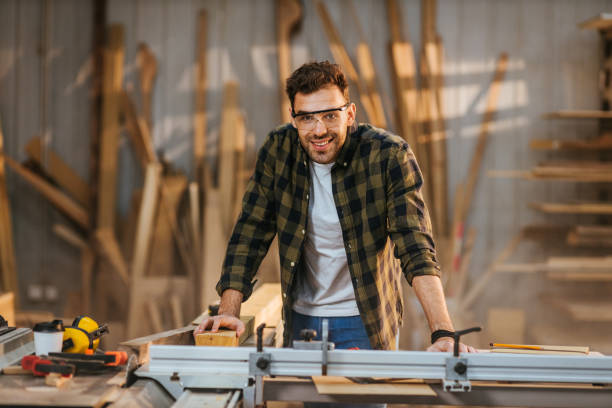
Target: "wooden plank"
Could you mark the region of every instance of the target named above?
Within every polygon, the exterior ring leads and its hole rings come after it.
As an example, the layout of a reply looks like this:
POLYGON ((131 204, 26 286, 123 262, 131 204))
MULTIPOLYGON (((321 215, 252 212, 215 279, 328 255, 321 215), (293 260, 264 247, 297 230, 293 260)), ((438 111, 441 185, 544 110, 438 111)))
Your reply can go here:
POLYGON ((200 193, 198 183, 194 182, 189 182, 189 204, 190 226, 194 261, 198 271, 201 269, 202 257, 201 229, 202 225, 200 221, 201 208, 200 203, 200 193))
POLYGON ((148 275, 172 275, 176 269, 175 264, 175 249, 173 238, 172 222, 176 223, 176 217, 178 206, 187 186, 187 180, 185 176, 181 174, 163 177, 162 181, 163 197, 161 205, 158 206, 155 221, 155 225, 153 233, 150 260, 150 266, 147 272, 148 275))
POLYGON ((529 207, 542 212, 554 214, 612 214, 612 204, 603 202, 597 203, 560 203, 538 202, 529 203, 529 207))
POLYGON ((108 228, 113 229, 115 225, 116 199, 117 189, 117 176, 119 133, 119 129, 120 93, 122 88, 124 55, 124 30, 122 25, 114 24, 109 27, 108 44, 104 52, 103 96, 102 107, 102 119, 100 148, 98 198, 97 211, 97 228, 108 228))
POLYGON ((318 13, 328 39, 330 50, 337 64, 341 66, 345 74, 356 86, 360 97, 360 101, 365 112, 368 122, 373 123, 377 120, 373 104, 366 89, 363 84, 343 44, 340 36, 328 12, 326 7, 321 1, 317 0, 316 5, 318 13))
POLYGON ((37 190, 59 210, 82 227, 86 229, 90 228, 90 220, 89 215, 85 209, 79 204, 75 202, 65 194, 38 175, 23 166, 7 156, 3 156, 6 162, 12 169, 37 190))
POLYGON ((200 277, 201 286, 200 287, 199 310, 206 310, 213 301, 218 298, 215 287, 220 275, 222 268, 224 255, 227 243, 225 239, 225 232, 221 214, 222 201, 220 191, 216 188, 209 188, 205 193, 204 217, 203 222, 204 229, 203 238, 203 256, 202 269, 200 277))
POLYGON ((170 307, 172 312, 173 324, 175 328, 182 327, 185 323, 182 307, 181 300, 179 296, 173 293, 170 297, 170 307))
POLYGON ((548 272, 546 276, 548 279, 564 281, 589 282, 607 282, 612 281, 612 275, 609 271, 603 272, 595 272, 586 270, 588 271, 575 271, 571 272, 565 271, 554 271, 548 272))
POLYGON ((203 168, 206 152, 206 125, 207 121, 206 110, 207 75, 206 64, 207 36, 207 14, 205 10, 200 10, 198 17, 198 33, 196 45, 196 53, 197 57, 196 64, 196 76, 195 99, 193 152, 194 156, 194 169, 197 181, 203 186, 203 168))
POLYGON ((302 19, 302 7, 301 2, 294 0, 275 0, 276 20, 276 30, 277 52, 279 79, 279 90, 281 119, 282 123, 287 123, 291 121, 291 117, 290 113, 291 107, 290 102, 286 94, 285 89, 286 81, 292 72, 291 55, 291 35, 300 24, 302 19))
POLYGON ((436 396, 435 391, 421 380, 391 380, 387 383, 382 383, 364 384, 355 382, 345 377, 321 376, 313 376, 312 379, 319 394, 332 395, 394 395, 417 396, 436 396))
MULTIPOLYGON (((2 127, 2 123, 0 120, 0 270, 1 278, 0 282, 4 291, 10 291, 14 294, 18 294, 19 289, 18 285, 16 263, 13 235, 13 230, 10 204, 7 192, 6 180, 4 146, 4 139, 2 127)), ((18 303, 18 296, 15 302, 18 303)))
POLYGON ((138 355, 138 364, 146 364, 149 360, 149 347, 154 344, 179 345, 195 345, 193 334, 194 327, 196 326, 190 325, 180 328, 162 332, 143 337, 135 338, 121 343, 121 346, 128 349, 138 355))
POLYGON ((588 257, 562 257, 558 256, 548 258, 547 265, 553 268, 589 269, 594 269, 598 268, 607 269, 612 273, 612 256, 588 257))
POLYGON ((45 158, 43 161, 43 149, 42 142, 40 137, 35 137, 26 145, 25 150, 29 157, 35 161, 40 166, 57 182, 59 186, 65 190, 85 208, 90 207, 91 190, 87 182, 78 175, 61 157, 48 147, 45 147, 45 158))
POLYGON ((157 161, 152 142, 149 129, 150 129, 145 120, 138 118, 135 106, 127 92, 125 90, 121 90, 120 94, 121 96, 122 108, 125 118, 125 123, 128 131, 128 135, 133 149, 143 169, 145 169, 147 164, 153 162, 157 161))
POLYGON ((588 140, 567 140, 545 139, 532 139, 529 144, 530 148, 534 150, 605 150, 612 149, 612 134, 607 133, 597 138, 588 140))
POLYGON ((161 167, 156 163, 147 164, 147 170, 145 176, 145 181, 138 219, 134 248, 132 259, 132 279, 143 277, 146 271, 152 234, 154 217, 159 195, 159 191, 161 167))
POLYGON ((129 282, 129 275, 128 266, 124 258, 118 243, 112 230, 107 228, 103 228, 96 230, 94 236, 97 244, 100 249, 100 253, 104 255, 122 280, 126 286, 129 282))
POLYGON ((281 320, 282 302, 280 283, 265 283, 260 286, 251 296, 247 301, 242 304, 240 315, 245 317, 254 316, 254 326, 257 327, 264 322, 267 325, 276 325, 279 320, 281 320))
POLYGON ((594 110, 558 110, 560 111, 551 112, 543 114, 542 117, 545 119, 612 119, 612 111, 594 110))
POLYGON ((7 321, 9 326, 13 326, 16 324, 15 317, 15 297, 13 292, 8 292, 0 294, 0 315, 7 321))
POLYGON ((196 346, 208 346, 231 347, 236 347, 239 345, 237 336, 236 331, 232 330, 222 330, 222 329, 217 332, 204 331, 204 332, 195 335, 195 342, 196 346))
POLYGON ((157 62, 154 54, 146 43, 139 43, 138 50, 136 58, 139 75, 140 90, 142 101, 140 118, 144 120, 148 129, 152 129, 152 96, 157 69, 157 62))
POLYGON ((53 231, 57 236, 61 238, 68 243, 76 248, 81 250, 87 248, 88 244, 84 238, 77 232, 71 228, 64 224, 53 224, 53 231))
POLYGON ((145 304, 146 304, 146 308, 148 313, 148 317, 154 332, 159 332, 163 331, 163 325, 160 310, 158 304, 152 299, 148 299, 145 304))
POLYGON ((503 53, 498 60, 494 77, 488 93, 486 107, 478 138, 477 143, 470 165, 466 179, 461 185, 462 190, 461 195, 461 202, 458 203, 457 216, 452 223, 451 249, 453 254, 453 270, 456 271, 460 268, 460 262, 463 243, 464 225, 467 219, 481 167, 488 140, 489 129, 490 125, 493 120, 501 87, 501 84, 506 72, 508 63, 508 58, 507 54, 503 53))

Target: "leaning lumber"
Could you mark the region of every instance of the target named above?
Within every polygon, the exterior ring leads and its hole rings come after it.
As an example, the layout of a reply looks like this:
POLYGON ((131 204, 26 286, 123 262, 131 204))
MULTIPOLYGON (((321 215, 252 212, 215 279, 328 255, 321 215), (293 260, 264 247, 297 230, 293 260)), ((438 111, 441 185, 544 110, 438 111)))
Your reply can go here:
POLYGON ((207 14, 205 10, 200 10, 198 17, 198 32, 196 50, 197 59, 195 67, 196 73, 195 101, 193 147, 195 179, 203 186, 203 167, 205 159, 206 149, 206 124, 207 120, 206 113, 206 100, 207 78, 206 64, 207 30, 207 14))
POLYGON ((80 205, 74 201, 64 193, 41 177, 9 157, 4 155, 7 164, 18 174, 47 199, 59 210, 81 226, 87 230, 90 226, 90 217, 86 210, 80 205))
POLYGON ((560 214, 612 214, 612 204, 605 202, 585 202, 563 203, 537 202, 531 202, 528 206, 534 209, 545 213, 560 214))
POLYGON ((297 0, 276 0, 276 33, 279 81, 279 86, 281 117, 282 123, 287 123, 291 121, 290 111, 291 107, 285 91, 285 81, 290 75, 292 70, 290 41, 291 35, 300 24, 302 17, 302 4, 297 0))
POLYGON ((142 101, 142 109, 140 117, 144 120, 148 128, 152 129, 152 96, 154 80, 157 72, 157 62, 155 56, 146 43, 140 43, 138 47, 137 58, 137 64, 139 72, 140 86, 142 101))
POLYGON ((33 160, 50 175, 52 179, 56 181, 59 186, 66 191, 84 207, 89 208, 91 196, 91 191, 87 182, 83 179, 57 154, 51 149, 45 146, 45 152, 47 160, 43 160, 43 149, 41 137, 35 137, 26 145, 25 150, 29 157, 33 160))

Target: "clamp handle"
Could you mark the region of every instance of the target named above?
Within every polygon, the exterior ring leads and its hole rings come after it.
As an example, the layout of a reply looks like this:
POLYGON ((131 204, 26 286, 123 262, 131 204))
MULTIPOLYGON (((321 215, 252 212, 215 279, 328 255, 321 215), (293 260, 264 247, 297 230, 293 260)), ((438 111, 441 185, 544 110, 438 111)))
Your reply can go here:
POLYGON ((474 332, 479 332, 483 329, 480 327, 473 327, 468 329, 457 331, 455 331, 453 335, 454 343, 454 349, 453 353, 454 357, 458 357, 459 355, 459 349, 460 337, 463 335, 468 334, 474 332))
POLYGON ((300 332, 300 336, 303 340, 308 342, 316 338, 317 334, 316 330, 312 329, 302 329, 300 332))
POLYGON ((257 342, 257 352, 263 352, 263 331, 266 325, 267 324, 263 323, 258 326, 256 330, 257 342))

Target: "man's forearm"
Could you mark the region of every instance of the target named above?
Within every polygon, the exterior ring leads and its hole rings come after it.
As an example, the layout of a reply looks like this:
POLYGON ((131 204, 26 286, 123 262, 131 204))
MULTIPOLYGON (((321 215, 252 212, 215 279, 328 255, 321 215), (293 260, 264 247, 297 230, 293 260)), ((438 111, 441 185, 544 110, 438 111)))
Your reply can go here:
POLYGON ((438 276, 430 275, 422 275, 414 277, 412 284, 416 294, 422 306, 428 321, 431 332, 438 330, 443 330, 454 331, 453 326, 449 315, 441 282, 438 276))
POLYGON ((240 311, 243 295, 240 291, 232 289, 227 289, 222 293, 218 315, 229 315, 239 317, 240 311))

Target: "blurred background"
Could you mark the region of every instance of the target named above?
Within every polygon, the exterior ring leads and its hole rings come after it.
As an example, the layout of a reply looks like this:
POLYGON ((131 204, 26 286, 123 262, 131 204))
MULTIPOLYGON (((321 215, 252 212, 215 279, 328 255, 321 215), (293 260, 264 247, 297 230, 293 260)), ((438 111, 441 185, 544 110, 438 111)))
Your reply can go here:
MULTIPOLYGON (((87 313, 110 325, 107 344, 185 325, 218 299, 214 289, 245 183, 251 175, 256 153, 269 131, 288 120, 281 112, 284 78, 303 63, 317 59, 340 62, 349 78, 351 97, 356 104, 358 120, 388 129, 408 140, 425 175, 425 196, 431 212, 449 306, 457 329, 476 324, 485 327, 484 333, 468 335, 465 341, 485 348, 490 341, 585 345, 610 354, 612 273, 612 239, 610 187, 612 180, 609 89, 611 16, 604 14, 612 0, 330 0, 325 2, 285 0, 165 0, 0 0, 0 260, 2 294, 16 304, 16 320, 26 324, 53 316, 73 317, 87 313)), ((401 331, 401 348, 424 348, 430 332, 410 288, 405 285, 406 321, 401 331)), ((274 245, 259 271, 259 283, 279 281, 278 252, 274 245)))

